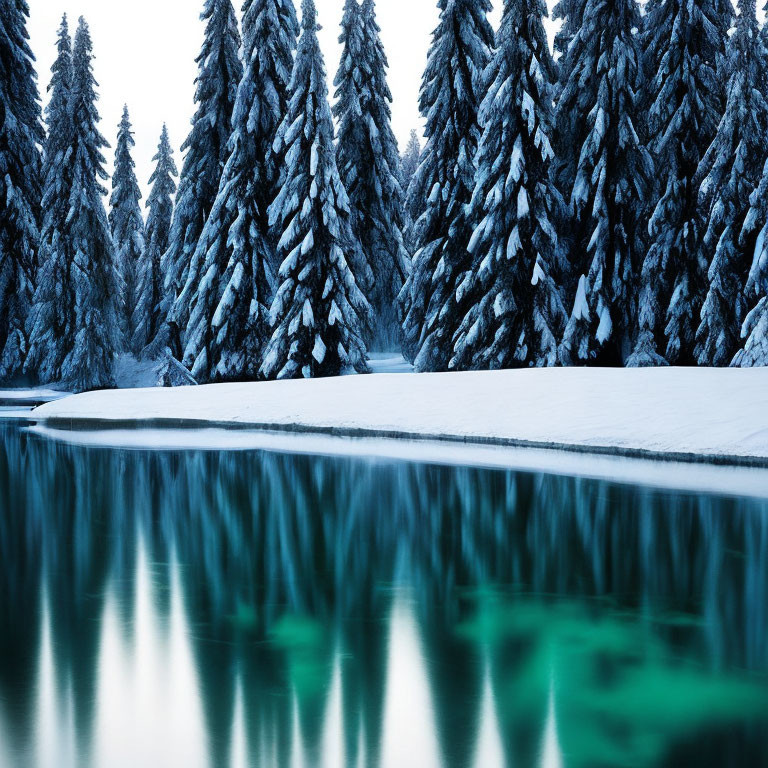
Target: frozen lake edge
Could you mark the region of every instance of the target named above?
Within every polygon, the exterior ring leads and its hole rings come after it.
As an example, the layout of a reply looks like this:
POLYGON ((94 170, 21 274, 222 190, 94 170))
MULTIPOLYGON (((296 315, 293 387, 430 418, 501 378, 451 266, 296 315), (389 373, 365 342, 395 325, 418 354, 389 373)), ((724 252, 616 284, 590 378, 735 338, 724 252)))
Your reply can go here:
MULTIPOLYGON (((174 431, 174 442, 181 442, 179 433, 216 430, 281 433, 297 440, 307 437, 381 441, 529 451, 547 449, 556 457, 573 454, 684 464, 768 469, 768 369, 550 369, 473 373, 355 376, 324 380, 214 385, 173 390, 153 389, 92 392, 40 406, 29 416, 61 438, 66 431, 139 431, 156 435, 158 430, 174 431)), ((143 438, 137 434, 129 442, 136 448, 143 438)), ((190 441, 200 448, 200 433, 190 441)))

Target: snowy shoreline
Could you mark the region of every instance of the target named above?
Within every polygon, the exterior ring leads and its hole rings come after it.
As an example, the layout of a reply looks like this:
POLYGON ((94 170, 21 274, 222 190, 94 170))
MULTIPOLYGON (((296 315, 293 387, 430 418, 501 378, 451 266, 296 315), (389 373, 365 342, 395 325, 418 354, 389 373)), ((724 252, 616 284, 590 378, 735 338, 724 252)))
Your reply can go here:
POLYGON ((136 428, 238 428, 362 438, 391 438, 525 448, 547 448, 582 453, 695 463, 768 467, 768 369, 579 369, 573 368, 471 373, 357 376, 320 380, 218 385, 178 389, 100 391, 71 397, 38 407, 30 416, 50 429, 136 428))
POLYGON ((217 451, 238 452, 258 451, 372 461, 404 462, 569 476, 683 492, 727 495, 760 498, 768 498, 768 471, 764 468, 659 461, 534 448, 520 448, 467 443, 422 440, 416 441, 385 438, 357 438, 244 429, 153 429, 149 428, 74 430, 37 425, 28 428, 29 432, 45 439, 85 448, 104 448, 120 450, 195 452, 217 451))

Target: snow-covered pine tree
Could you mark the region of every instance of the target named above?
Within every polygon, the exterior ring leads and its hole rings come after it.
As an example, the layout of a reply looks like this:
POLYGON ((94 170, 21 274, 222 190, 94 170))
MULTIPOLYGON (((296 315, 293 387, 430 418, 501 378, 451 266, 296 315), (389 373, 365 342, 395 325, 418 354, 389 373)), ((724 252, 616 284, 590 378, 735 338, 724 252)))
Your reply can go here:
POLYGON ((34 359, 34 344, 41 343, 42 371, 76 391, 112 386, 114 382, 112 372, 115 355, 122 345, 116 301, 119 283, 108 219, 103 200, 106 191, 100 182, 108 178, 101 149, 108 145, 97 129, 96 84, 92 71, 92 43, 87 23, 82 17, 76 34, 72 60, 72 85, 67 109, 71 124, 67 131, 69 146, 61 160, 67 171, 51 194, 51 199, 44 198, 43 204, 58 212, 68 208, 63 221, 58 219, 44 236, 53 238, 44 242, 43 256, 52 262, 54 275, 45 270, 36 295, 36 303, 44 307, 53 306, 55 321, 59 304, 70 306, 68 321, 61 330, 65 334, 52 345, 47 344, 50 328, 43 325, 46 309, 35 316, 30 358, 34 359))
POLYGON ((337 375, 349 366, 360 372, 367 372, 367 352, 363 336, 370 308, 355 279, 349 264, 355 260, 358 246, 352 230, 350 206, 336 166, 333 122, 329 104, 325 67, 317 36, 317 16, 313 0, 302 0, 302 31, 291 81, 289 107, 276 139, 278 150, 284 150, 287 164, 286 175, 277 198, 270 209, 270 222, 281 234, 277 251, 283 260, 279 275, 281 283, 270 311, 274 332, 267 348, 261 372, 267 379, 309 378, 337 375))
POLYGON ((48 89, 50 96, 46 111, 47 134, 44 146, 43 168, 42 221, 33 302, 27 325, 30 347, 24 370, 25 374, 44 383, 49 383, 61 380, 61 365, 74 337, 74 308, 71 301, 70 267, 72 256, 65 234, 65 228, 70 207, 70 194, 72 178, 72 165, 68 160, 72 142, 72 122, 68 107, 72 88, 72 43, 65 14, 58 33, 57 52, 48 89))
POLYGON ((347 0, 343 16, 341 41, 345 46, 336 82, 339 97, 334 110, 340 126, 337 147, 337 164, 351 204, 354 230, 360 242, 365 265, 354 270, 359 284, 372 306, 375 321, 369 341, 376 349, 387 350, 399 346, 401 333, 396 302, 410 270, 410 258, 404 246, 404 198, 401 185, 399 152, 391 124, 391 95, 387 82, 388 64, 376 18, 374 0, 363 0, 361 7, 355 0, 347 0))
POLYGON ((66 233, 73 257, 71 271, 75 327, 74 342, 61 367, 62 381, 76 391, 114 386, 113 365, 116 354, 122 346, 116 300, 119 282, 109 224, 103 200, 106 191, 101 182, 108 178, 101 149, 109 146, 98 130, 96 82, 92 70, 92 44, 89 27, 81 16, 73 47, 73 78, 69 110, 72 117, 72 172, 71 205, 66 225, 66 233))
POLYGON ((749 273, 757 230, 743 231, 752 192, 758 187, 766 154, 765 137, 768 126, 768 108, 763 90, 765 82, 765 60, 762 54, 754 0, 739 0, 735 32, 731 38, 727 72, 729 78, 725 111, 715 137, 702 162, 699 172, 701 183, 700 199, 707 215, 703 250, 712 255, 708 273, 709 289, 701 311, 701 321, 696 334, 695 356, 700 366, 727 366, 741 346, 740 334, 747 309, 744 289, 749 273))
MULTIPOLYGON (((364 58, 363 51, 365 43, 362 13, 359 0, 345 0, 341 23, 341 34, 339 39, 342 49, 339 67, 334 82, 336 90, 332 113, 338 121, 338 135, 336 145, 336 161, 340 176, 349 196, 351 188, 359 182, 360 168, 367 167, 370 159, 365 152, 367 134, 362 103, 370 75, 364 70, 368 63, 364 58)), ((357 263, 351 265, 359 287, 367 295, 374 281, 374 272, 362 249, 358 252, 357 263)), ((353 226, 357 225, 357 214, 352 205, 353 226)))
POLYGON ((440 11, 439 23, 434 33, 420 94, 420 109, 426 120, 426 144, 408 194, 408 208, 412 211, 424 202, 426 206, 413 227, 414 254, 411 275, 401 293, 400 302, 404 332, 404 354, 413 362, 429 338, 429 348, 422 358, 422 369, 446 369, 451 356, 454 331, 463 315, 453 304, 456 286, 470 265, 466 249, 472 231, 466 212, 475 186, 475 156, 479 139, 478 110, 484 93, 482 77, 491 55, 495 35, 487 17, 491 9, 490 0, 437 0, 440 11))
POLYGON ((277 130, 287 111, 288 90, 299 24, 292 0, 247 0, 244 7, 243 29, 245 72, 239 87, 232 120, 233 130, 229 146, 230 154, 221 179, 218 195, 199 242, 180 302, 190 307, 190 317, 185 336, 184 362, 198 382, 252 380, 257 377, 264 347, 270 336, 269 313, 274 278, 268 226, 268 208, 277 192, 279 170, 272 148, 277 130))
POLYGON ((750 198, 750 210, 746 218, 742 234, 743 240, 755 243, 753 261, 746 287, 747 302, 757 298, 757 304, 747 316, 742 329, 742 337, 745 341, 744 347, 737 353, 732 363, 733 367, 768 367, 768 161, 766 161, 761 182, 750 198))
POLYGON ((641 261, 637 240, 642 220, 639 214, 651 168, 650 159, 635 130, 635 88, 638 66, 638 45, 634 30, 641 24, 637 0, 587 0, 581 29, 571 45, 570 54, 579 48, 579 62, 570 62, 570 76, 563 92, 565 102, 573 100, 573 92, 587 84, 587 95, 595 99, 586 111, 581 110, 589 104, 576 98, 578 110, 585 115, 587 132, 580 151, 571 198, 573 217, 573 253, 579 261, 574 265, 579 276, 576 302, 561 345, 561 359, 565 364, 592 363, 613 365, 625 363, 632 350, 637 316, 637 284, 641 261))
POLYGON ((231 121, 237 90, 243 71, 239 55, 240 41, 237 20, 231 0, 206 0, 201 18, 206 24, 203 46, 197 60, 199 70, 196 82, 195 102, 198 106, 189 135, 181 148, 184 158, 174 212, 169 248, 163 259, 168 322, 164 323, 154 347, 161 348, 168 344, 173 354, 181 358, 183 348, 181 336, 186 328, 189 315, 189 305, 177 300, 186 283, 194 253, 204 226, 215 201, 223 168, 226 161, 228 141, 231 135, 231 121))
POLYGON ((0 381, 8 381, 21 373, 28 347, 25 326, 32 302, 35 259, 39 241, 41 164, 40 146, 44 138, 34 58, 29 46, 26 25, 29 14, 27 0, 4 0, 0 9, 0 198, 3 208, 0 217, 0 381))
MULTIPOLYGON (((118 130, 109 219, 116 258, 117 268, 122 281, 120 296, 117 303, 121 319, 121 325, 125 342, 129 347, 134 333, 133 319, 138 300, 137 272, 145 250, 144 227, 140 206, 141 194, 135 172, 135 164, 130 151, 135 145, 129 112, 126 104, 118 130)), ((131 349, 138 354, 142 349, 131 349)))
POLYGON ((131 346, 137 353, 153 354, 146 348, 155 337, 164 319, 161 314, 163 291, 162 257, 168 247, 173 209, 173 200, 176 190, 175 179, 178 174, 167 129, 164 124, 157 153, 154 157, 155 169, 149 181, 151 189, 147 202, 148 214, 144 235, 145 245, 144 252, 138 266, 136 277, 136 301, 131 324, 133 331, 131 346))
POLYGON ((656 162, 655 187, 659 190, 650 201, 649 246, 642 268, 639 310, 639 337, 628 365, 692 364, 695 336, 705 291, 707 264, 702 252, 702 225, 697 170, 716 132, 723 110, 723 93, 716 68, 723 55, 733 14, 721 0, 649 0, 643 20, 644 58, 645 134, 648 146, 656 162))
MULTIPOLYGON (((478 370, 557 365, 558 346, 567 318, 558 289, 552 278, 552 266, 559 257, 554 215, 563 208, 550 177, 552 112, 552 87, 557 74, 542 21, 547 12, 544 0, 506 0, 495 53, 487 72, 488 91, 479 111, 483 134, 477 154, 477 183, 472 202, 472 220, 478 223, 467 248, 473 258, 472 269, 457 290, 467 296, 470 307, 458 330, 451 368, 478 370)), ((419 368, 426 345, 416 363, 419 368)))
POLYGON ((421 145, 417 131, 413 129, 410 134, 408 143, 401 157, 401 170, 403 189, 407 191, 418 167, 421 155, 421 145))

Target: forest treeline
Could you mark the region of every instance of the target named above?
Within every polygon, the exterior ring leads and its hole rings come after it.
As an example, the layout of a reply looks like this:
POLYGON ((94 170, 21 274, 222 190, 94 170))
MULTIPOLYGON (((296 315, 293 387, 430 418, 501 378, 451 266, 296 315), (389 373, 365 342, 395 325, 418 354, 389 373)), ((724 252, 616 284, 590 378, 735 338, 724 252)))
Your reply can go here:
POLYGON ((401 156, 392 127, 386 57, 373 0, 346 0, 341 26, 342 51, 331 105, 313 0, 302 0, 301 24, 292 0, 245 0, 239 19, 231 0, 204 0, 205 39, 198 61, 195 113, 178 174, 167 130, 162 131, 144 221, 133 159, 133 134, 127 107, 120 124, 108 207, 105 169, 89 28, 81 18, 73 42, 64 17, 43 115, 26 27, 27 0, 0 0, 0 199, 0 380, 63 384, 77 390, 113 386, 115 358, 123 353, 158 362, 158 382, 164 385, 338 375, 345 370, 368 371, 368 352, 401 349, 419 372, 564 365, 768 365, 768 31, 757 22, 755 0, 649 0, 642 9, 636 0, 560 0, 553 13, 561 22, 552 54, 544 26, 545 0, 505 0, 499 30, 490 26, 491 0, 437 0, 439 15, 422 81, 420 108, 426 122, 424 149, 415 131, 401 156))

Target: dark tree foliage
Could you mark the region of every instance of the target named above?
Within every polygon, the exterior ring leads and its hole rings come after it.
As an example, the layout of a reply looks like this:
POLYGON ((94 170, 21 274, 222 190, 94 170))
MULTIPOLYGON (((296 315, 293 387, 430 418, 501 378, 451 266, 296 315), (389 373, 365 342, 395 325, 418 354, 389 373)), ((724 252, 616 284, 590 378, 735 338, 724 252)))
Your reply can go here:
POLYGON ((758 302, 747 316, 742 329, 743 348, 737 353, 732 364, 735 367, 768 367, 768 161, 766 161, 761 182, 750 198, 750 207, 741 236, 745 241, 754 242, 754 254, 745 293, 748 307, 752 301, 758 302))
MULTIPOLYGON (((127 106, 125 106, 118 132, 114 172, 112 178, 112 192, 109 218, 118 271, 122 281, 120 296, 118 301, 123 335, 129 346, 134 333, 133 316, 138 300, 138 272, 144 253, 144 223, 140 208, 141 194, 135 172, 135 163, 131 154, 135 142, 127 106)), ((132 349, 138 354, 142 349, 132 349)))
MULTIPOLYGON (((113 386, 113 362, 122 344, 116 301, 120 281, 115 266, 114 250, 103 197, 107 192, 101 183, 108 178, 101 149, 108 145, 98 130, 96 83, 92 71, 92 43, 87 23, 81 17, 75 40, 72 61, 72 77, 64 127, 67 144, 49 170, 58 177, 46 190, 43 205, 46 215, 43 235, 42 262, 32 319, 30 362, 46 382, 59 382, 76 391, 113 386)), ((59 48, 62 70, 66 59, 66 44, 59 48)))
POLYGON ((702 248, 703 219, 699 201, 698 168, 715 134, 723 112, 723 91, 718 72, 732 15, 720 0, 650 0, 643 21, 643 101, 646 106, 644 126, 647 144, 656 162, 655 184, 650 187, 646 208, 650 210, 649 243, 641 274, 638 340, 630 365, 692 364, 695 335, 705 291, 707 260, 702 248))
POLYGON ((34 58, 28 43, 27 23, 29 10, 26 0, 1 0, 0 5, 0 199, 2 203, 0 210, 0 381, 7 381, 17 377, 22 371, 28 348, 28 339, 25 326, 32 302, 35 265, 40 233, 41 161, 40 147, 44 138, 34 58))
POLYGON ((387 82, 388 63, 380 37, 380 30, 376 21, 374 0, 364 0, 360 7, 356 0, 348 0, 344 11, 341 40, 344 46, 340 68, 336 78, 337 100, 334 111, 339 122, 339 140, 337 144, 337 165, 351 204, 354 231, 360 243, 365 266, 356 271, 356 277, 373 308, 374 322, 370 342, 376 348, 386 350, 397 346, 401 335, 396 304, 410 269, 410 260, 404 245, 404 199, 401 184, 399 151, 391 125, 391 95, 387 82))
POLYGON ((214 204, 227 154, 227 148, 232 130, 231 120, 238 86, 242 78, 243 68, 239 57, 240 39, 235 12, 231 0, 206 0, 201 19, 206 23, 204 43, 197 59, 199 71, 196 81, 195 101, 198 106, 189 136, 181 147, 184 157, 175 207, 169 248, 163 259, 168 321, 161 330, 161 337, 154 343, 159 349, 168 344, 174 356, 182 357, 182 335, 187 325, 190 308, 187 295, 181 298, 204 225, 214 204))
POLYGON ((69 210, 69 191, 71 187, 71 165, 65 161, 72 141, 72 123, 68 109, 72 87, 72 45, 66 14, 59 28, 57 44, 57 56, 52 67, 52 76, 48 89, 50 96, 45 115, 48 131, 44 146, 42 205, 43 214, 33 302, 27 325, 30 347, 24 370, 27 375, 43 382, 52 382, 59 379, 67 341, 72 339, 74 319, 72 304, 63 297, 68 296, 70 257, 64 239, 64 229, 69 210))
POLYGON ((748 309, 744 289, 749 274, 757 228, 744 230, 744 226, 750 205, 750 196, 759 184, 766 155, 765 135, 768 128, 768 108, 763 90, 766 69, 756 17, 755 0, 739 0, 735 32, 731 38, 728 62, 728 88, 725 112, 713 141, 702 162, 699 173, 701 181, 700 198, 706 212, 704 242, 705 251, 712 255, 708 273, 709 289, 701 311, 701 321, 696 334, 695 356, 699 365, 722 366, 730 364, 741 345, 740 333, 748 309))
MULTIPOLYGON (((567 318, 552 273, 559 247, 555 224, 562 206, 549 174, 553 155, 551 143, 551 92, 556 73, 543 24, 546 8, 544 0, 506 0, 496 51, 487 72, 488 91, 480 110, 480 122, 484 130, 477 155, 478 179, 472 202, 472 220, 478 222, 468 247, 473 259, 472 270, 458 287, 458 295, 466 295, 470 308, 458 331, 450 367, 473 370, 556 365, 558 346, 567 318)), ((416 363, 420 369, 425 347, 416 363)))
POLYGON ((147 202, 149 212, 144 233, 145 249, 138 266, 136 278, 137 298, 131 324, 133 331, 131 347, 138 352, 142 352, 148 356, 156 356, 157 351, 153 352, 146 347, 155 339, 164 319, 161 314, 163 295, 162 257, 168 247, 173 210, 173 199, 176 192, 176 178, 178 174, 167 129, 164 124, 157 152, 154 157, 155 169, 149 181, 151 189, 147 202))
POLYGON ((413 228, 414 254, 411 275, 401 294, 400 301, 404 332, 404 353, 413 362, 427 343, 429 348, 422 357, 422 367, 437 370, 446 368, 452 354, 453 325, 457 325, 463 314, 455 305, 455 288, 469 268, 467 248, 472 229, 466 213, 475 187, 475 156, 480 135, 478 112, 484 93, 482 75, 490 60, 495 35, 486 17, 491 9, 490 0, 439 0, 440 20, 435 31, 421 88, 420 109, 426 120, 426 145, 409 190, 409 210, 424 208, 413 228))
POLYGON ((252 380, 257 377, 263 351, 270 334, 269 312, 274 280, 272 238, 268 225, 268 208, 276 195, 280 176, 280 163, 273 149, 277 129, 286 114, 289 84, 299 25, 292 0, 248 0, 244 7, 243 27, 245 70, 235 101, 228 158, 220 183, 217 197, 198 244, 180 303, 189 307, 189 321, 185 336, 184 362, 198 382, 252 380))
POLYGON ((312 378, 337 375, 350 366, 361 372, 367 371, 367 353, 363 335, 370 307, 355 281, 350 264, 357 256, 358 247, 352 230, 350 206, 337 169, 334 147, 334 128, 328 97, 325 67, 317 36, 317 16, 313 0, 302 0, 302 30, 290 86, 289 109, 276 137, 277 148, 285 151, 287 166, 285 179, 277 198, 270 209, 270 221, 281 234, 277 249, 282 261, 279 276, 281 283, 271 309, 274 331, 267 348, 261 372, 268 379, 312 378))
POLYGON ((636 132, 636 84, 638 72, 639 51, 635 30, 640 25, 640 13, 636 0, 589 0, 584 10, 583 23, 571 46, 569 57, 574 56, 568 80, 561 96, 560 109, 574 101, 579 114, 585 116, 585 136, 581 145, 570 195, 572 213, 571 272, 579 277, 572 314, 561 347, 561 359, 565 364, 594 363, 614 365, 624 363, 632 351, 637 317, 637 284, 641 263, 639 236, 641 225, 640 211, 651 173, 650 159, 636 132))

